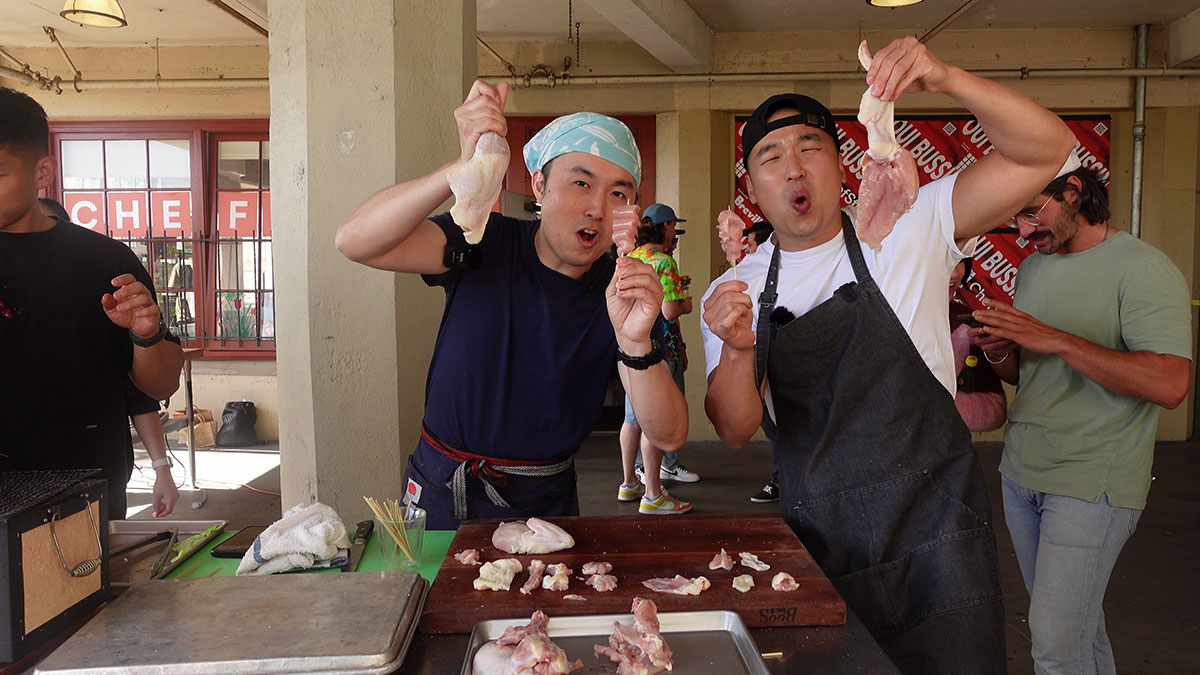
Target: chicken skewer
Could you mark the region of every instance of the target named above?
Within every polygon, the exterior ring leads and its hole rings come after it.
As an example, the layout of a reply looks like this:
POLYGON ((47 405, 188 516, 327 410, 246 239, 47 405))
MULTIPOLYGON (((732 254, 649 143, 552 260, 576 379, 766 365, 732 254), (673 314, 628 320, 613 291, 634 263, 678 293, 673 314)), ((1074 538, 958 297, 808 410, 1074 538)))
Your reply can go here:
POLYGON ((744 222, 734 213, 730 207, 718 214, 718 234, 721 247, 734 272, 734 280, 737 281, 737 264, 740 260, 744 245, 742 240, 745 228, 744 222))

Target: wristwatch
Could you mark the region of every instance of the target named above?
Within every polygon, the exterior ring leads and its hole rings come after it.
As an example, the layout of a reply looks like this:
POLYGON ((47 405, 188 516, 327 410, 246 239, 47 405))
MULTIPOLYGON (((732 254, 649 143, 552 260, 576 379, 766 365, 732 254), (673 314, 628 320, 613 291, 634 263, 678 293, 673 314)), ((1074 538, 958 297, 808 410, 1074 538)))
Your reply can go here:
POLYGON ((159 325, 157 332, 150 337, 144 338, 129 330, 130 339, 134 345, 145 348, 151 347, 163 340, 167 332, 167 327, 164 320, 160 317, 159 325))
POLYGON ((158 459, 151 461, 151 469, 157 469, 161 467, 172 467, 173 463, 170 457, 169 456, 158 459))
POLYGON ((644 370, 663 361, 663 357, 659 343, 652 336, 650 352, 645 355, 636 357, 626 353, 618 347, 618 354, 619 360, 629 368, 636 370, 644 370))

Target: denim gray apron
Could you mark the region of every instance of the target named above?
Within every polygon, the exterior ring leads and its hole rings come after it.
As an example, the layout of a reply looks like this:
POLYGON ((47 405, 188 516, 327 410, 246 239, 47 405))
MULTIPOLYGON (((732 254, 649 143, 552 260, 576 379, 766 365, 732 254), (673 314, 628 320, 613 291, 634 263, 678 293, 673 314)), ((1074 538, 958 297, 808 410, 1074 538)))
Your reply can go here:
POLYGON ((778 430, 777 446, 781 484, 780 512, 851 607, 903 673, 979 675, 1005 673, 1004 620, 989 502, 969 434, 944 386, 935 378, 869 273, 849 219, 842 218, 846 244, 857 282, 841 286, 832 297, 802 316, 790 320, 773 317, 780 257, 776 246, 760 302, 756 350, 758 377, 768 372, 778 430))

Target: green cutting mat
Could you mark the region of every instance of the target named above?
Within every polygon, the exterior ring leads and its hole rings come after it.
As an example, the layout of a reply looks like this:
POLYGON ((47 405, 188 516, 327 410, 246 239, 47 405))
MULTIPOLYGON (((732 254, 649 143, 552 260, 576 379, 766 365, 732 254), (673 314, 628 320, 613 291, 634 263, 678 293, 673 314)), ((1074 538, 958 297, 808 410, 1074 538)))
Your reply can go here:
MULTIPOLYGON (((240 560, 235 558, 216 558, 211 555, 212 548, 233 536, 238 531, 228 531, 219 535, 168 574, 165 578, 198 578, 218 576, 234 576, 240 560)), ((421 564, 417 572, 432 584, 455 534, 455 530, 431 531, 425 533, 421 564)), ((381 567, 381 555, 376 533, 372 532, 365 547, 357 571, 380 571, 381 567)), ((339 570, 325 569, 313 571, 332 572, 339 570)))

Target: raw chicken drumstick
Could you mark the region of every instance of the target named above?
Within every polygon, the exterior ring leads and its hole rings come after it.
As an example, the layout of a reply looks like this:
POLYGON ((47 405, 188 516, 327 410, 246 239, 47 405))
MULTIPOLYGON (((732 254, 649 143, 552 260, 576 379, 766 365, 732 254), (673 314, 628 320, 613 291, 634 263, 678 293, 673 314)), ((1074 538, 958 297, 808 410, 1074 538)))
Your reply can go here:
MULTIPOLYGON (((868 149, 863 158, 863 176, 859 189, 855 227, 858 237, 876 250, 880 250, 883 239, 890 234, 899 217, 911 208, 917 197, 919 184, 916 164, 911 154, 897 143, 894 125, 894 103, 884 101, 872 95, 869 86, 861 98, 858 120, 867 128, 868 149)), ((872 60, 865 39, 859 46, 858 57, 864 68, 869 70, 872 60)))
POLYGON ((463 231, 466 241, 471 244, 477 244, 482 239, 491 208, 499 197, 504 175, 509 165, 510 153, 506 140, 494 132, 486 132, 478 138, 473 156, 469 161, 456 165, 447 171, 448 182, 455 197, 455 203, 449 211, 454 221, 463 231))

